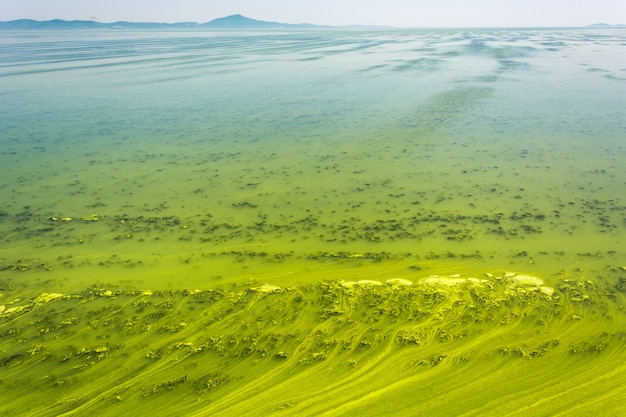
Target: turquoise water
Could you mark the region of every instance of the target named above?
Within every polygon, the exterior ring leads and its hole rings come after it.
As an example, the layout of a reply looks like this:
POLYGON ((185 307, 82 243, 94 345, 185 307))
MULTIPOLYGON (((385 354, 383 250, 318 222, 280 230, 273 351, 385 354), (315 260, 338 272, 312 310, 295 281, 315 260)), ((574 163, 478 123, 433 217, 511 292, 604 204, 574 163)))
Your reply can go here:
POLYGON ((461 415, 452 408, 415 405, 418 379, 438 387, 458 372, 458 383, 449 388, 450 407, 465 397, 468 415, 486 415, 486 403, 493 403, 492 415, 507 415, 505 398, 516 393, 532 415, 583 414, 602 401, 618 416, 625 394, 603 376, 623 364, 626 203, 626 94, 625 31, 608 29, 328 30, 169 32, 119 31, 0 32, 0 167, 0 317, 0 383, 12 393, 3 410, 14 413, 123 415, 140 406, 171 415, 178 400, 189 401, 183 415, 246 415, 269 397, 244 394, 279 386, 285 395, 262 414, 329 415, 410 415, 417 410, 434 415, 461 415), (466 399, 471 387, 531 370, 536 379, 486 392, 484 401, 466 399), (409 321, 424 319, 408 299, 444 298, 420 308, 440 315, 441 326, 427 319, 418 342, 409 321), (348 386, 331 402, 327 391, 304 380, 322 378, 331 370, 348 386), (233 348, 216 348, 199 363, 191 358, 217 334, 233 348), (39 383, 49 403, 34 407, 21 387, 39 383), (603 350, 586 381, 595 381, 595 389, 581 389, 590 351, 603 350), (370 339, 372 307, 382 302, 380 324, 370 339), (587 406, 573 404, 564 393, 583 390, 587 406), (352 330, 327 324, 336 314, 355 324, 352 330), (551 391, 552 409, 533 391, 532 385, 551 391), (377 399, 384 392, 398 405, 383 412, 377 399), (260 359, 243 355, 253 339, 259 341, 260 359), (406 344, 423 346, 420 358, 407 358, 406 344), (275 321, 266 315, 278 304, 285 309, 275 321), (540 361, 510 361, 504 351, 540 361), (455 342, 446 353, 431 340, 455 342), (339 340, 352 343, 347 356, 340 353, 339 340), (477 359, 463 371, 455 366, 469 357, 477 359), (490 322, 514 321, 515 328, 491 326, 490 322), (394 302, 404 305, 401 316, 390 313, 394 302), (114 362, 129 367, 106 376, 114 362), (106 332, 107 317, 118 327, 106 332), (322 357, 324 364, 301 368, 322 357), (475 301, 489 299, 487 311, 475 301), (288 311, 303 313, 298 322, 288 311), (552 393, 555 381, 566 385, 552 393), (412 372, 423 365, 433 371, 412 372))

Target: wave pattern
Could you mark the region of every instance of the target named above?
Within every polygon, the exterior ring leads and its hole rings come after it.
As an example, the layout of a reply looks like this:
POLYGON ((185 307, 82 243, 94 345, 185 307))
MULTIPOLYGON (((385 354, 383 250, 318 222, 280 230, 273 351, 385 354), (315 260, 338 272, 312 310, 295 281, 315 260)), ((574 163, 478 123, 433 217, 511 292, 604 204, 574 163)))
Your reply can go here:
MULTIPOLYGON (((603 288, 591 281, 562 280, 553 287, 540 286, 539 278, 509 274, 481 279, 436 276, 414 283, 405 280, 344 282, 330 280, 317 285, 283 288, 271 285, 204 290, 164 291, 107 289, 94 287, 77 294, 46 293, 2 307, 0 345, 4 413, 38 416, 79 415, 129 415, 149 402, 152 415, 228 416, 233 415, 330 416, 421 415, 438 416, 461 415, 581 415, 600 406, 611 416, 624 412, 624 312, 622 307, 626 278, 621 270, 612 272, 617 284, 603 288), (36 385, 39 397, 53 400, 37 402, 28 394, 36 385)), ((25 295, 4 282, 5 299, 25 295)))
MULTIPOLYGON (((375 53, 386 62, 379 67, 393 71, 419 70, 432 73, 443 65, 456 65, 459 55, 480 57, 491 60, 499 66, 498 73, 527 67, 525 59, 541 53, 565 52, 573 46, 592 41, 600 45, 617 45, 623 40, 608 30, 600 33, 544 31, 494 31, 486 30, 470 32, 442 31, 378 31, 368 32, 339 30, 326 32, 321 37, 317 31, 231 32, 174 32, 169 34, 132 31, 128 33, 102 32, 87 32, 81 41, 72 36, 63 36, 62 32, 50 32, 50 40, 33 42, 30 35, 13 33, 0 41, 0 76, 12 76, 70 70, 107 69, 142 65, 148 68, 166 68, 171 65, 181 70, 193 70, 198 68, 225 67, 245 63, 252 64, 265 61, 281 61, 289 54, 288 61, 307 62, 339 56, 370 55, 375 53), (408 51, 413 51, 412 57, 406 58, 408 51)), ((198 71, 197 76, 207 75, 198 71)))

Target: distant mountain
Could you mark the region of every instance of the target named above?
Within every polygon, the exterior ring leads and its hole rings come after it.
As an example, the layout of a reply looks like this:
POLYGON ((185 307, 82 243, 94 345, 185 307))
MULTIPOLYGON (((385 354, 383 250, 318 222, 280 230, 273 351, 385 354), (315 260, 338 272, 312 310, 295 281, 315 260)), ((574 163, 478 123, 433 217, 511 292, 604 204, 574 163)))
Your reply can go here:
MULTIPOLYGON (((327 28, 333 26, 321 26, 307 23, 299 24, 292 24, 258 20, 237 14, 215 19, 205 23, 189 22, 166 23, 148 22, 133 22, 121 21, 109 23, 104 23, 95 21, 75 20, 70 21, 58 19, 43 21, 24 19, 0 22, 0 30, 84 30, 107 29, 143 29, 147 30, 170 29, 261 29, 288 28, 327 28)), ((626 28, 626 24, 611 25, 604 23, 596 23, 586 27, 595 28, 626 28)), ((357 28, 370 29, 391 28, 387 26, 365 26, 353 25, 346 28, 357 28)))
POLYGON ((93 29, 103 27, 105 26, 101 23, 90 21, 66 21, 57 19, 48 21, 39 21, 27 19, 22 19, 18 20, 14 20, 6 22, 0 22, 0 29, 16 30, 29 29, 55 29, 64 28, 87 29, 93 29))
POLYGON ((597 23, 590 25, 587 27, 604 28, 625 28, 626 26, 626 24, 621 24, 613 25, 605 23, 597 23))
POLYGON ((85 21, 79 20, 67 21, 58 19, 46 21, 40 21, 24 19, 5 22, 0 22, 0 29, 7 30, 78 30, 101 29, 150 29, 173 28, 194 28, 199 25, 194 22, 185 22, 169 24, 168 23, 130 22, 121 21, 110 23, 102 23, 94 21, 85 21))
POLYGON ((292 24, 273 22, 252 19, 239 14, 216 19, 206 23, 200 24, 199 27, 206 28, 296 28, 319 27, 312 24, 292 24))
POLYGON ((140 22, 130 22, 122 21, 110 23, 104 23, 93 21, 74 20, 70 21, 62 20, 58 19, 45 21, 41 21, 26 19, 15 20, 4 22, 0 22, 0 30, 75 30, 98 29, 216 29, 259 29, 282 28, 307 28, 322 27, 310 24, 291 24, 265 21, 253 19, 237 14, 202 23, 190 22, 168 23, 140 22))

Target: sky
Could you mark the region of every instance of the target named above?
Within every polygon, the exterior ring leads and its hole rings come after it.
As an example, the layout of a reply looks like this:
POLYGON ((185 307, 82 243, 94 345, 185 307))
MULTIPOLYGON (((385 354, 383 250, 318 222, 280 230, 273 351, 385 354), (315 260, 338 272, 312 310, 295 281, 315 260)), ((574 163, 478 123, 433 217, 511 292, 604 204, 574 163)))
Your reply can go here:
POLYGON ((254 19, 288 23, 310 23, 322 25, 379 25, 403 27, 493 27, 584 26, 595 23, 626 24, 626 0, 0 0, 0 22, 23 18, 39 20, 61 19, 70 20, 96 20, 102 22, 126 21, 159 22, 204 22, 234 14, 240 14, 254 19))

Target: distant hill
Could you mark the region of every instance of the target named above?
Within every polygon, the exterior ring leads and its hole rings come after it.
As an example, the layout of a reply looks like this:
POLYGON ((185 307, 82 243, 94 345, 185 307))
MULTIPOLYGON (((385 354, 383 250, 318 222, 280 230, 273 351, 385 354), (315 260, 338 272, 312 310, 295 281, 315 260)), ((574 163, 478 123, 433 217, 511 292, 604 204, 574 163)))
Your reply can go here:
POLYGON ((45 21, 41 21, 26 19, 15 20, 4 22, 0 22, 0 30, 74 30, 97 29, 208 29, 246 29, 255 28, 259 29, 280 28, 305 28, 322 27, 311 24, 291 24, 265 21, 253 19, 237 14, 202 23, 190 22, 168 23, 140 22, 130 22, 122 21, 110 23, 104 23, 93 21, 74 20, 70 21, 57 19, 45 21))
POLYGON ((590 25, 587 27, 604 28, 626 28, 626 24, 621 24, 613 25, 605 23, 596 23, 591 25, 590 25))
POLYGON ((212 20, 212 21, 197 25, 202 28, 295 28, 318 27, 318 26, 306 23, 302 24, 291 24, 258 20, 252 19, 238 14, 229 16, 212 20))

